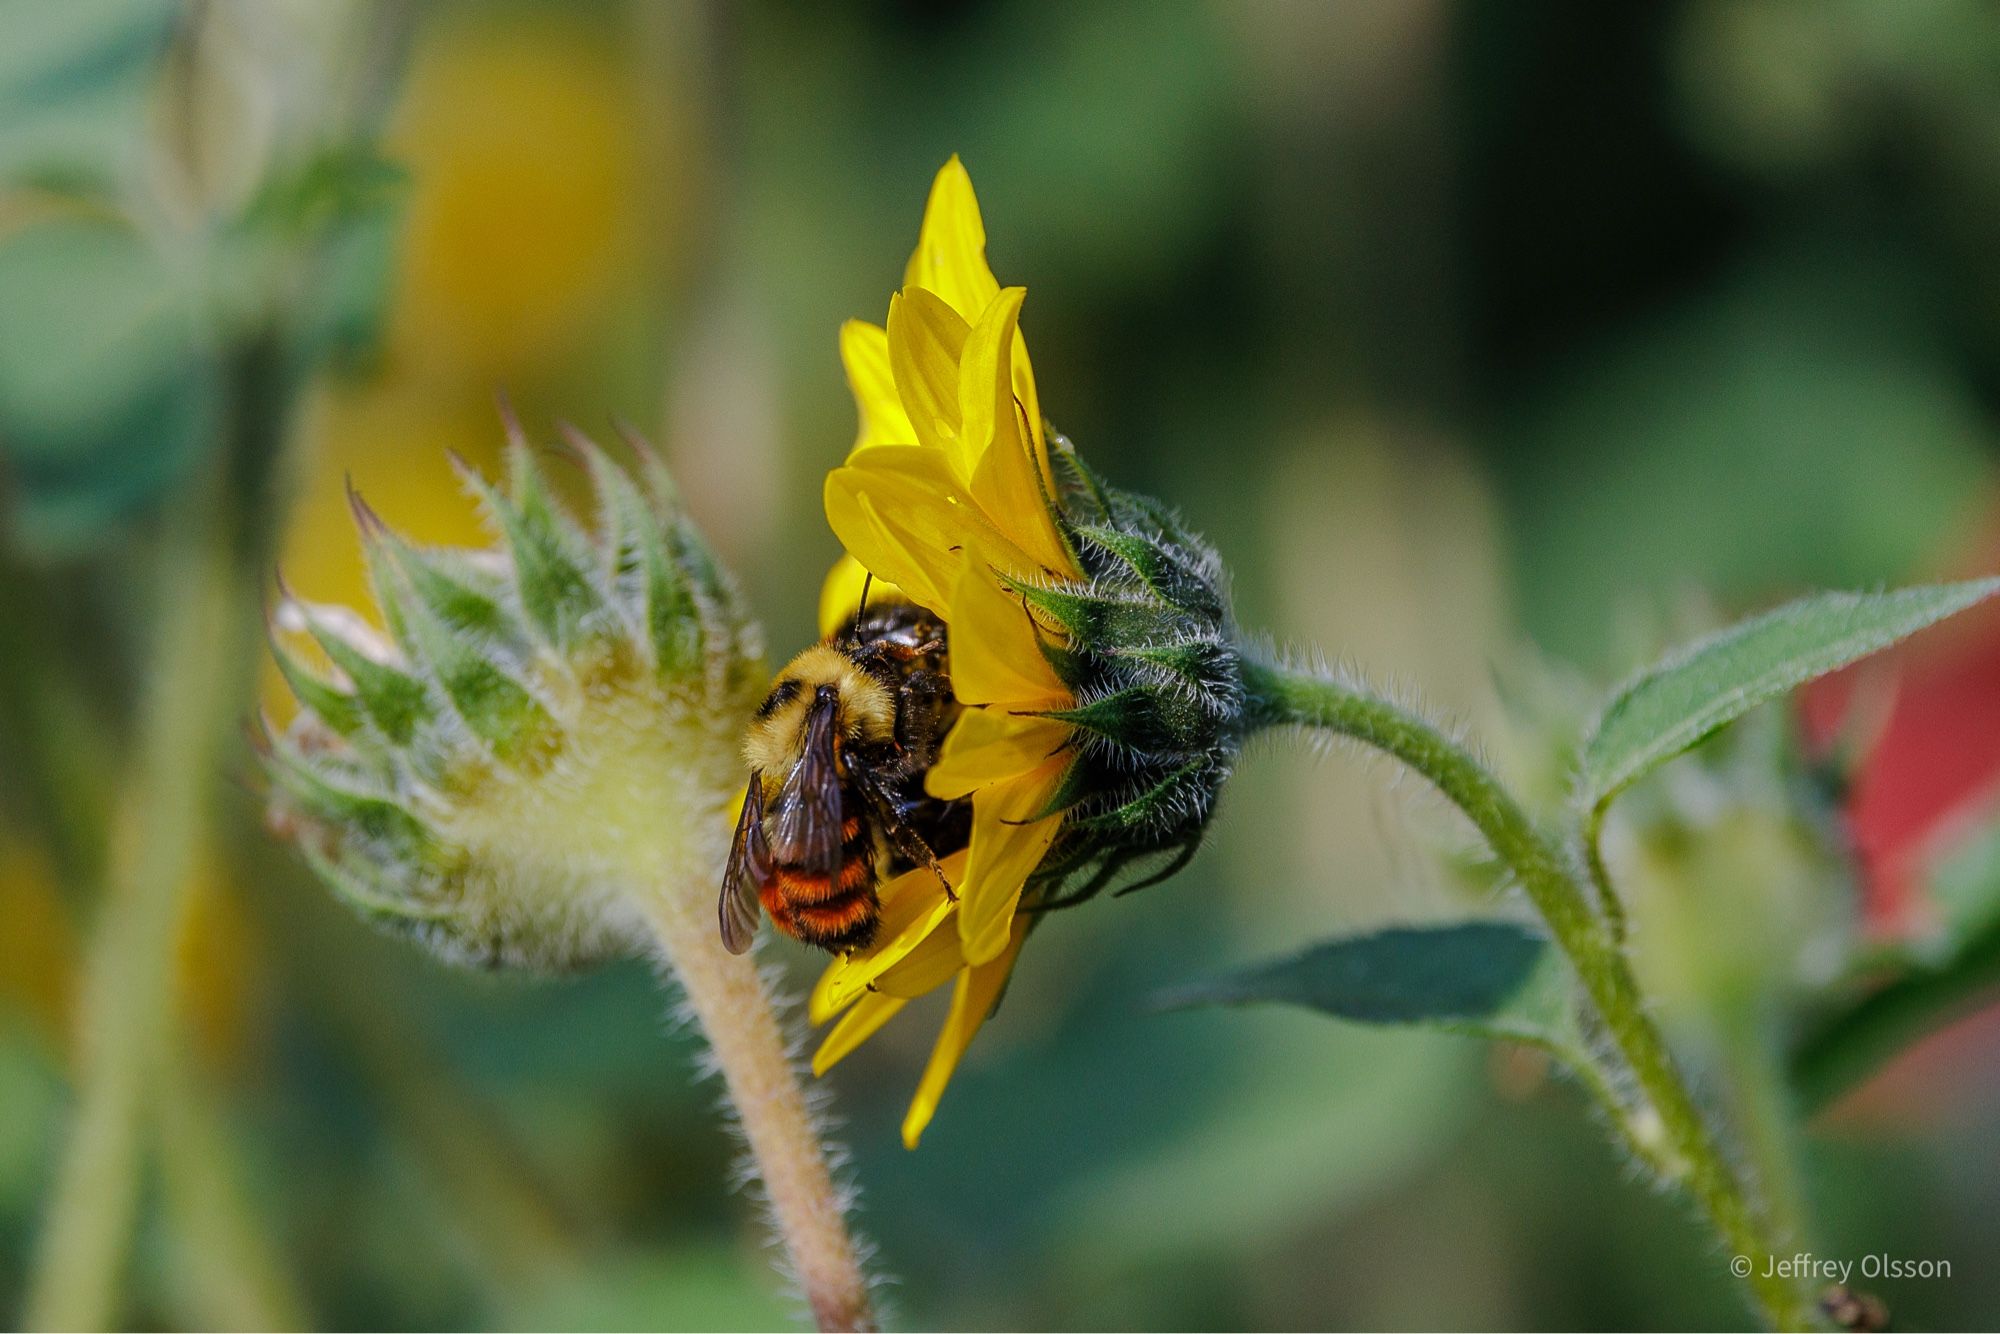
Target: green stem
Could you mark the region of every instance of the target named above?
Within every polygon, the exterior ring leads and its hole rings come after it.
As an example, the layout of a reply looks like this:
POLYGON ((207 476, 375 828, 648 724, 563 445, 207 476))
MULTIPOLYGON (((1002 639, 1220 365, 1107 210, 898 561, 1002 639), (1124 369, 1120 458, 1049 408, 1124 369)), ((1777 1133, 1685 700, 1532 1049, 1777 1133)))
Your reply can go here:
POLYGON ((172 941, 176 936, 186 887, 195 870, 223 740, 229 733, 242 655, 235 627, 245 600, 229 526, 213 517, 218 477, 179 498, 159 560, 151 673, 132 770, 114 815, 104 892, 84 966, 78 1005, 76 1112, 61 1158, 28 1292, 26 1325, 31 1328, 107 1328, 119 1320, 118 1294, 137 1207, 143 1113, 158 1062, 173 1036, 170 1007, 172 941))
POLYGON ((1639 1087, 1659 1117, 1665 1141, 1682 1165, 1681 1178, 1729 1253, 1749 1259, 1748 1289, 1764 1318, 1780 1329, 1808 1328, 1814 1307, 1810 1296, 1792 1282, 1767 1275, 1767 1258, 1789 1253, 1788 1239, 1775 1235, 1728 1162, 1649 1014, 1623 952, 1555 847, 1497 781, 1465 748, 1410 711, 1326 677, 1281 666, 1251 663, 1245 669, 1253 722, 1259 726, 1305 725, 1345 735, 1398 758, 1424 776, 1464 813, 1527 893, 1567 957, 1639 1087))
POLYGON ((1592 809, 1586 819, 1582 840, 1587 872, 1596 891, 1601 911, 1614 940, 1622 946, 1627 934, 1627 924, 1623 905, 1617 894, 1602 854, 1602 827, 1605 811, 1601 806, 1592 809))
POLYGON ((187 1324, 241 1330, 303 1330, 311 1327, 302 1296, 289 1273, 276 1236, 252 1206, 229 1136, 222 1108, 206 1093, 185 1040, 156 1074, 155 1115, 163 1209, 171 1224, 168 1234, 177 1286, 187 1294, 187 1324))
POLYGON ((1795 1242, 1810 1243, 1806 1225, 1808 1210, 1796 1129, 1799 1122, 1796 1096, 1784 1078, 1783 1060, 1772 1017, 1739 1007, 1719 1020, 1735 1123, 1755 1174, 1773 1231, 1795 1242))
POLYGON ((1608 1128, 1635 1160, 1665 1180, 1678 1180, 1683 1174, 1682 1164, 1670 1146, 1664 1143, 1646 1105, 1635 1105, 1631 1096, 1616 1085, 1612 1073, 1596 1055, 1588 1049, 1578 1047, 1572 1050, 1555 1052, 1563 1065, 1577 1078, 1583 1089, 1600 1107, 1608 1128))

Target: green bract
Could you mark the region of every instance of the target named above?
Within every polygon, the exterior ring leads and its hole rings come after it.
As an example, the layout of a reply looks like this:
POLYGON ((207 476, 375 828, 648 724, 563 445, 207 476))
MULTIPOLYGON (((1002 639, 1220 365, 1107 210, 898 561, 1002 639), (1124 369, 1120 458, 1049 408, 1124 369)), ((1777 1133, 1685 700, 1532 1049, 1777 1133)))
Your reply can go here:
POLYGON ((1009 580, 1009 587, 1067 639, 1064 644, 1045 643, 1044 652, 1077 703, 1046 715, 1077 727, 1083 739, 1050 809, 1067 812, 1062 832, 1034 877, 1044 908, 1080 902, 1136 869, 1128 889, 1151 883, 1180 869, 1198 848, 1247 729, 1240 654, 1220 557, 1169 510, 1149 498, 1107 487, 1091 474, 1066 440, 1052 435, 1050 457, 1064 495, 1064 527, 1084 573, 1082 579, 1009 580))
POLYGON ((386 636, 348 609, 309 604, 283 589, 272 652, 302 706, 300 716, 265 748, 272 826, 294 841, 322 878, 360 912, 460 962, 566 969, 633 951, 641 931, 628 893, 718 864, 738 783, 737 737, 762 677, 758 631, 732 582, 680 508, 665 470, 642 445, 639 479, 575 432, 568 435, 597 492, 594 532, 562 512, 517 428, 510 431, 507 486, 500 488, 460 465, 499 539, 495 550, 420 548, 391 531, 357 496, 352 500, 386 636), (331 669, 318 673, 295 650, 315 643, 331 669))

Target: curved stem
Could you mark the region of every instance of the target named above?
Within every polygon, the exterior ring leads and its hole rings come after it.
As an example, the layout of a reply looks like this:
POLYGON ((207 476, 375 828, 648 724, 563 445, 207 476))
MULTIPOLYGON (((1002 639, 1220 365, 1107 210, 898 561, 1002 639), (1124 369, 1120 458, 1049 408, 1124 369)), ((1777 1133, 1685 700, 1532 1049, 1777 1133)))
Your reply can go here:
POLYGON ((821 1330, 873 1330, 877 1327, 861 1258, 846 1225, 846 1196, 833 1180, 816 1121, 808 1103, 778 1015, 752 955, 731 955, 721 944, 710 897, 660 891, 640 900, 673 974, 712 1048, 794 1272, 821 1330))
POLYGON ((1617 894, 1602 853, 1602 828, 1605 812, 1602 806, 1591 809, 1585 820, 1582 841, 1588 874, 1595 889, 1602 914, 1614 940, 1622 946, 1626 938, 1627 924, 1623 905, 1617 894))
POLYGON ((1424 776, 1463 812, 1522 886, 1565 953, 1639 1087, 1660 1118, 1662 1135, 1683 1169, 1679 1175, 1730 1253, 1750 1261, 1746 1282, 1761 1313, 1778 1329, 1807 1328, 1813 1307, 1810 1296, 1791 1281, 1769 1274, 1768 1258, 1789 1254, 1788 1240, 1776 1235, 1729 1163, 1654 1024, 1623 953, 1554 846, 1499 783, 1465 748, 1410 711, 1331 679, 1281 666, 1250 663, 1245 668, 1253 721, 1258 726, 1305 725, 1348 736, 1398 758, 1424 776))

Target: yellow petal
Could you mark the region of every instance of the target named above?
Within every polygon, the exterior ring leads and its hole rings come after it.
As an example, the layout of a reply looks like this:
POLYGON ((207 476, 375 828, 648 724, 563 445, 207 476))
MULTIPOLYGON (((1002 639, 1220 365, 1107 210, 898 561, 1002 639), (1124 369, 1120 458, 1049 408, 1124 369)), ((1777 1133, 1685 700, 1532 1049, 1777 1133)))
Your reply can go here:
POLYGON ((1045 458, 1039 454, 1032 431, 1034 407, 1018 397, 1016 378, 1010 371, 1011 358, 1026 355, 1018 335, 1018 317, 1026 289, 1014 287, 1001 290, 966 338, 960 362, 961 470, 975 502, 1042 569, 1072 575, 1078 572, 1058 532, 1052 513, 1045 458))
POLYGON ((959 897, 958 929, 966 962, 979 965, 993 959, 1006 947, 1009 929, 1027 877, 1037 868, 1060 828, 1061 816, 1040 817, 1057 790, 1068 764, 1061 759, 1026 775, 982 789, 973 799, 973 824, 965 877, 957 881, 959 897))
POLYGON ((847 464, 830 472, 824 487, 824 504, 830 526, 849 552, 877 577, 898 585, 907 598, 950 620, 949 599, 968 544, 979 543, 992 560, 1017 568, 1031 568, 1031 558, 992 526, 955 479, 943 452, 919 446, 882 446, 855 450, 847 464))
POLYGON ((999 423, 993 442, 980 459, 968 488, 979 509, 1033 562, 1014 571, 1031 575, 1042 571, 1076 577, 1077 566, 1059 534, 1050 507, 1050 496, 1016 418, 999 423))
POLYGON ((889 355, 887 333, 882 327, 852 319, 841 326, 839 348, 857 410, 859 424, 855 449, 874 444, 912 444, 918 441, 894 384, 889 355))
POLYGON ((932 796, 947 799, 961 797, 990 784, 1014 778, 1049 763, 1068 743, 1073 729, 1067 724, 1043 718, 1015 715, 1002 708, 973 708, 963 711, 947 735, 938 758, 926 775, 925 790, 932 796))
POLYGON ((1030 364, 1024 335, 1016 331, 1012 373, 1015 393, 1019 398, 1031 432, 1033 452, 1050 494, 1054 493, 1054 482, 1047 456, 1044 424, 1039 403, 1037 387, 1030 364))
POLYGON ((972 452, 961 468, 961 476, 971 477, 975 462, 993 442, 996 423, 1016 421, 1011 366, 1012 348, 1025 288, 1012 287, 1001 290, 973 325, 962 345, 957 388, 961 423, 961 443, 972 452))
MULTIPOLYGON (((928 202, 918 245, 906 268, 904 285, 921 287, 938 295, 968 323, 976 321, 1000 289, 985 257, 986 235, 969 175, 956 155, 937 173, 928 202)), ((1036 385, 1023 336, 1015 333, 1011 375, 1031 428, 1033 452, 1050 493, 1055 487, 1047 459, 1044 428, 1036 385)))
POLYGON ((900 997, 872 994, 865 996, 830 1030, 812 1058, 812 1069, 815 1076, 822 1076, 875 1033, 908 1003, 900 997))
POLYGON ((937 174, 928 199, 918 244, 906 268, 905 286, 916 285, 936 293, 968 322, 975 320, 999 288, 985 257, 986 235, 970 177, 955 154, 937 174))
POLYGON ((922 288, 910 287, 892 297, 887 330, 890 363, 895 387, 919 444, 950 452, 961 486, 970 476, 970 467, 960 465, 959 363, 971 326, 938 296, 922 288))
POLYGON ((958 1063, 997 1002, 1015 963, 1028 926, 1025 920, 1016 923, 1004 948, 991 962, 961 972, 949 1012, 903 1124, 903 1138, 907 1148, 915 1150, 958 1063))
POLYGON ((823 499, 828 522, 846 550, 868 571, 899 586, 913 601, 948 619, 949 593, 957 578, 970 502, 963 497, 941 452, 916 446, 874 446, 856 451, 848 465, 830 471, 824 484, 823 499))
POLYGON ((888 995, 908 999, 924 995, 953 978, 965 965, 957 932, 948 928, 935 931, 903 958, 882 973, 876 983, 877 990, 888 995))
MULTIPOLYGON (((817 981, 809 1001, 809 1017, 814 1024, 822 1023, 866 993, 880 975, 912 952, 932 933, 946 927, 958 906, 947 897, 933 872, 927 866, 902 873, 880 888, 883 914, 873 946, 835 959, 817 981)), ((941 859, 947 877, 955 886, 963 879, 968 863, 968 851, 962 850, 941 859)))
POLYGON ((1037 461, 1026 404, 1018 398, 1011 358, 1026 353, 1018 334, 1018 318, 1026 289, 1013 287, 1001 290, 983 311, 962 344, 959 361, 957 434, 949 446, 955 472, 989 519, 1029 555, 1034 567, 1074 574, 1074 565, 1055 528, 1042 466, 1037 461))
POLYGON ((951 664, 954 693, 963 703, 1038 708, 1064 707, 1073 701, 1042 652, 1039 632, 1021 597, 1005 589, 994 571, 996 552, 976 541, 967 552, 950 594, 951 664))

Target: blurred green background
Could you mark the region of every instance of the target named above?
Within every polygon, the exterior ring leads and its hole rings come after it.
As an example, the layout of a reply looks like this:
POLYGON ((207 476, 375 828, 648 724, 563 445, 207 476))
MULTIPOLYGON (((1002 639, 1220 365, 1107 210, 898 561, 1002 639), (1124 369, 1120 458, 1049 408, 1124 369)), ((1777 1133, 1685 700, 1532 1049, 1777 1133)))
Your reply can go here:
MULTIPOLYGON (((854 431, 834 338, 841 319, 883 317, 937 166, 961 153, 981 194, 997 273, 1030 289, 1025 319, 1047 412, 1111 480, 1175 502, 1231 559, 1242 621, 1312 644, 1489 735, 1502 727, 1495 676, 1533 644, 1596 678, 1628 670, 1695 591, 1734 611, 1810 586, 1867 586, 1992 568, 2000 526, 2000 10, 1974 2, 1063 4, 428 3, 400 6, 2 2, 0 35, 0 1312, 18 1309, 70 1104, 80 952, 98 914, 116 772, 144 728, 159 557, 188 495, 213 485, 255 612, 273 561, 307 598, 367 602, 343 485, 423 540, 477 540, 446 451, 491 464, 502 388, 534 431, 627 418, 662 442, 697 516, 764 612, 775 657, 804 645, 833 540, 818 512, 819 481, 854 431), (243 401, 285 397, 281 455, 241 445, 243 401)), ((1745 1316, 1682 1206, 1634 1182, 1570 1093, 1527 1058, 1444 1036, 1356 1030, 1292 1011, 1149 1014, 1148 994, 1314 938, 1468 911, 1434 861, 1436 811, 1377 765, 1255 747, 1204 856, 1166 887, 1066 916, 1040 935, 917 1154, 896 1133, 931 1032, 896 1024, 828 1080, 899 1326, 948 1328, 1705 1327, 1745 1316)), ((353 922, 261 830, 240 741, 173 779, 215 792, 171 929, 158 1153, 147 1157, 128 1320, 146 1326, 759 1328, 793 1321, 692 1051, 642 964, 545 984, 449 972, 353 922)), ((1876 1284, 1907 1327, 1981 1326, 1997 1314, 1999 1029, 1974 1019, 1815 1123, 1806 1158, 1825 1254, 1951 1259, 1952 1280, 1876 1284)), ((226 715, 252 714, 248 659, 226 715)), ((802 987, 818 961, 774 947, 802 987)))

